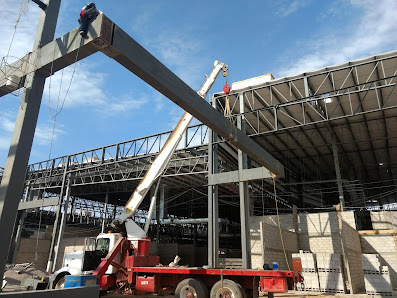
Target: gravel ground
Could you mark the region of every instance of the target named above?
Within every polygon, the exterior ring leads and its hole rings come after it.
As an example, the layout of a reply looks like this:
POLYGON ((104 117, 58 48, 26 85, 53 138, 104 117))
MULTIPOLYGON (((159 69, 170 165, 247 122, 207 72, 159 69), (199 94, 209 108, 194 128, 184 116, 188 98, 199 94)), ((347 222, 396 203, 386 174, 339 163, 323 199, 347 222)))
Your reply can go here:
POLYGON ((26 289, 21 286, 21 282, 26 279, 31 278, 40 278, 44 276, 48 276, 47 272, 43 269, 33 264, 30 266, 20 274, 18 272, 24 268, 27 264, 17 264, 15 265, 7 265, 5 270, 4 276, 7 281, 7 286, 1 291, 6 292, 25 291, 26 289))

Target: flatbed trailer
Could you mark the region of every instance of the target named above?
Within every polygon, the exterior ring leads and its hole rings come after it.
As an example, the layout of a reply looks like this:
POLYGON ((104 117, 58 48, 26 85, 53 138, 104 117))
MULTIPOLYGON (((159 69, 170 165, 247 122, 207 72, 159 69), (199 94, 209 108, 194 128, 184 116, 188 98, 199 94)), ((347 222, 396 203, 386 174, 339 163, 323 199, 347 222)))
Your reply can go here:
POLYGON ((98 276, 98 283, 103 291, 114 290, 132 294, 167 293, 175 293, 175 297, 196 297, 200 298, 231 297, 237 298, 252 297, 258 297, 259 289, 270 294, 275 293, 282 293, 292 289, 294 273, 290 271, 244 269, 228 269, 193 267, 178 266, 174 267, 166 267, 159 265, 159 256, 149 256, 148 249, 150 241, 139 241, 136 249, 131 249, 131 242, 125 238, 120 238, 113 250, 104 258, 94 274, 98 276), (108 275, 104 274, 110 264, 118 268, 117 274, 108 275), (120 253, 122 262, 117 263, 112 260, 120 253))

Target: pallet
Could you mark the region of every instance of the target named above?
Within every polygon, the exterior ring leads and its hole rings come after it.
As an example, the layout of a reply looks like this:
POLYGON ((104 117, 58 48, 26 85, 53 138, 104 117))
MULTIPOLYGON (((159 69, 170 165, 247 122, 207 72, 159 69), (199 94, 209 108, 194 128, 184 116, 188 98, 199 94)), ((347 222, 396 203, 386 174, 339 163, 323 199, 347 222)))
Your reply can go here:
POLYGON ((320 289, 320 292, 325 293, 345 293, 345 291, 341 289, 320 289))
POLYGON ((332 269, 322 268, 318 268, 318 272, 330 272, 341 273, 341 270, 339 269, 332 269))
POLYGON ((317 272, 316 269, 314 269, 302 268, 302 273, 306 272, 309 273, 316 273, 317 272))
POLYGON ((377 275, 375 274, 379 275, 383 272, 382 271, 376 270, 363 270, 364 274, 368 274, 377 275))
POLYGON ((392 292, 379 292, 371 291, 367 291, 366 293, 367 295, 376 296, 392 296, 392 292))
POLYGON ((309 288, 305 287, 304 289, 300 289, 301 291, 310 292, 320 292, 320 289, 318 288, 309 288))

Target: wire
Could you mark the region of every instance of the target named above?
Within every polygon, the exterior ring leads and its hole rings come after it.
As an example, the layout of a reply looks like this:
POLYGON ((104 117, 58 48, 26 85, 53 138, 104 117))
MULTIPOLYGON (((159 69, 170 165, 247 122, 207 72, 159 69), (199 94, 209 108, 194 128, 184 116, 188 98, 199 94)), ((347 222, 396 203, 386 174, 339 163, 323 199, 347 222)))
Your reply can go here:
POLYGON ((280 221, 278 206, 278 203, 276 189, 276 184, 275 180, 276 176, 272 173, 273 184, 274 188, 274 195, 276 206, 276 210, 277 214, 278 224, 280 235, 282 246, 285 258, 287 265, 289 271, 291 271, 285 247, 282 232, 280 221))
POLYGON ((60 85, 59 89, 57 102, 56 111, 54 116, 51 116, 50 111, 50 107, 51 85, 51 77, 53 74, 53 67, 55 55, 55 48, 54 46, 54 51, 51 68, 50 75, 49 91, 48 104, 48 111, 50 118, 52 118, 54 122, 52 130, 52 131, 49 154, 49 159, 51 159, 51 155, 52 151, 55 132, 56 123, 57 117, 61 112, 62 111, 68 94, 73 80, 76 69, 80 48, 83 42, 83 38, 82 37, 80 44, 80 46, 78 47, 74 63, 74 66, 70 81, 64 97, 63 100, 61 107, 58 111, 61 92, 63 79, 64 69, 62 70, 61 77, 60 85))
POLYGON ((7 64, 7 62, 11 48, 13 43, 18 26, 19 22, 21 18, 22 14, 26 14, 28 12, 29 0, 22 0, 17 20, 16 19, 16 23, 14 26, 14 30, 10 44, 8 49, 7 54, 3 59, 4 60, 4 64, 7 64))

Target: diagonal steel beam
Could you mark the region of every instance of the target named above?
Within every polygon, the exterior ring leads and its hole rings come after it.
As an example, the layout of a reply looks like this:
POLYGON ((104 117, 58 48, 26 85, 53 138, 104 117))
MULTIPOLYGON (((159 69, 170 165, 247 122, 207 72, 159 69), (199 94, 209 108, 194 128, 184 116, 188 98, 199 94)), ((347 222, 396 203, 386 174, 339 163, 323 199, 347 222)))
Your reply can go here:
POLYGON ((125 32, 104 15, 100 15, 90 26, 87 39, 81 40, 77 28, 56 40, 38 49, 40 53, 33 63, 28 57, 0 70, 0 97, 17 89, 22 85, 14 87, 7 84, 10 75, 17 76, 22 83, 25 76, 26 65, 34 63, 34 67, 42 76, 47 77, 59 70, 98 51, 101 51, 118 62, 175 103, 213 130, 222 137, 233 140, 232 143, 254 160, 278 176, 284 176, 284 169, 283 165, 247 135, 233 125, 221 114, 213 108, 185 83, 125 32))

